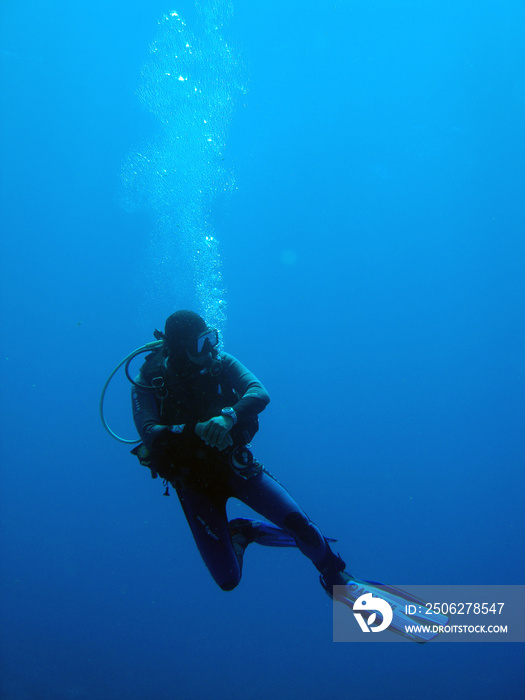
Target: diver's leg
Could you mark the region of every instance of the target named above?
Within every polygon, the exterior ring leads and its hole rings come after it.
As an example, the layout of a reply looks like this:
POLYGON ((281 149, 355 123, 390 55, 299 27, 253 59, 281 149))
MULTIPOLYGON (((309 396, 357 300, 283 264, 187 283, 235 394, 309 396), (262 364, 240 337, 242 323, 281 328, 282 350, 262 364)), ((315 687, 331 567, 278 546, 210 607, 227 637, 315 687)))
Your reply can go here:
POLYGON ((234 492, 234 496, 279 527, 291 533, 302 553, 309 558, 320 572, 324 579, 331 581, 345 568, 345 564, 339 556, 335 555, 318 528, 308 517, 284 487, 266 472, 262 470, 258 475, 248 479, 243 479, 235 474, 229 482, 234 492))
POLYGON ((221 589, 226 591, 234 589, 241 580, 241 568, 232 544, 226 513, 225 501, 213 498, 204 492, 195 490, 180 482, 175 484, 176 489, 187 520, 202 558, 212 576, 221 589))

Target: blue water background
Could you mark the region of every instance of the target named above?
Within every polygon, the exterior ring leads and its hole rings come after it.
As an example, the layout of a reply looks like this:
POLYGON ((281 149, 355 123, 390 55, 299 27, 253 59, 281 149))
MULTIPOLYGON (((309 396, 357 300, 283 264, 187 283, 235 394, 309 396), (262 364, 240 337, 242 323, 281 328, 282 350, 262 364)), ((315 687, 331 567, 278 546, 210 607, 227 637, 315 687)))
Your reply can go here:
MULTIPOLYGON (((214 198, 210 218, 219 241, 227 303, 224 344, 262 379, 272 398, 253 446, 258 458, 286 485, 326 535, 335 537, 350 570, 363 577, 395 583, 515 584, 524 582, 524 230, 525 7, 520 0, 469 1, 236 2, 232 21, 222 32, 243 64, 247 91, 239 94, 223 156, 237 188, 214 198)), ((162 15, 176 9, 195 33, 199 26, 192 1, 35 2, 15 0, 2 8, 2 96, 0 130, 2 167, 1 360, 1 697, 8 699, 240 699, 353 697, 365 699, 522 698, 525 686, 523 645, 502 644, 364 645, 332 643, 332 604, 320 588, 315 569, 296 551, 253 548, 247 552, 243 581, 235 592, 223 593, 214 585, 197 553, 175 496, 162 498, 162 487, 102 429, 97 413, 100 390, 110 371, 130 350, 150 340, 177 300, 156 292, 156 274, 178 287, 169 266, 153 274, 149 239, 152 222, 147 211, 128 212, 121 203, 121 163, 156 127, 135 95, 162 15)), ((112 427, 132 438, 128 386, 120 376, 107 400, 112 427)))

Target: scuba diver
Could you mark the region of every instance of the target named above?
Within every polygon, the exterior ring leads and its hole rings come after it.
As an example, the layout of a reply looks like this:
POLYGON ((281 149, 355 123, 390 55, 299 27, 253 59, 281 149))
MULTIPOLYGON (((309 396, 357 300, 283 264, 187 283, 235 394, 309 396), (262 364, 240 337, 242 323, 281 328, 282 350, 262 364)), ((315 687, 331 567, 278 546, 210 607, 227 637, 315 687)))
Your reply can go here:
POLYGON ((170 315, 166 322, 161 346, 147 357, 132 387, 133 419, 143 443, 131 451, 149 468, 154 478, 160 476, 176 490, 200 554, 216 583, 225 591, 234 589, 240 583, 244 550, 252 542, 270 546, 296 546, 318 569, 324 589, 330 591, 335 584, 344 584, 349 580, 343 560, 331 550, 329 542, 290 495, 253 456, 249 445, 258 429, 258 415, 270 401, 269 395, 259 380, 233 356, 218 349, 218 331, 208 327, 199 314, 182 309, 170 315), (226 503, 230 497, 236 497, 273 524, 240 518, 227 522, 226 503))
POLYGON ((176 491, 201 556, 215 582, 225 591, 233 590, 240 582, 245 549, 250 543, 278 547, 297 547, 319 571, 321 584, 330 597, 350 608, 363 631, 388 629, 412 641, 425 644, 439 634, 429 627, 429 622, 442 629, 448 622, 447 616, 433 611, 430 618, 425 602, 400 589, 356 578, 345 571, 345 563, 330 547, 331 539, 325 537, 290 495, 253 456, 249 444, 258 430, 258 416, 271 400, 261 382, 233 356, 220 350, 218 332, 192 311, 180 310, 167 317, 164 333, 155 330, 156 340, 133 351, 113 370, 103 388, 100 404, 101 421, 113 438, 125 443, 141 443, 131 451, 151 472, 153 478, 161 477, 165 483, 167 496, 170 483, 176 491), (141 440, 128 440, 111 431, 104 416, 104 398, 111 379, 124 363, 127 378, 132 384, 133 419, 141 440), (226 503, 231 496, 239 499, 270 522, 241 518, 227 521, 226 503), (129 365, 136 355, 149 353, 136 378, 130 376, 129 365), (377 616, 382 625, 372 626, 377 616), (357 619, 365 613, 367 621, 357 619))

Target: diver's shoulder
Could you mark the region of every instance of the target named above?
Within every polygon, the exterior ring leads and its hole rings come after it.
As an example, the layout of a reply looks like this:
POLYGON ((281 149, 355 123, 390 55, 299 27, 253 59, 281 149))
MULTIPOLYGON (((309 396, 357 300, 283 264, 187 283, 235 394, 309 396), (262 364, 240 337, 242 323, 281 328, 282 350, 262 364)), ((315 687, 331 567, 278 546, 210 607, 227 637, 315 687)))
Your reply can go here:
POLYGON ((221 363, 225 366, 230 366, 234 364, 239 363, 239 360, 234 356, 230 353, 227 352, 223 350, 222 350, 218 353, 221 363))

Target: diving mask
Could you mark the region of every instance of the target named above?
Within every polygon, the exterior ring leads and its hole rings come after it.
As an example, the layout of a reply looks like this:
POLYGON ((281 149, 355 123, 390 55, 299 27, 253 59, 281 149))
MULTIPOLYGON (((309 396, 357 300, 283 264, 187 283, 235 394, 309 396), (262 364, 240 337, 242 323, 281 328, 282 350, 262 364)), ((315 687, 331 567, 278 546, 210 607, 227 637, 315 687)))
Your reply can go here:
POLYGON ((197 357, 201 356, 209 352, 218 345, 219 341, 219 337, 217 329, 208 329, 198 336, 196 340, 196 344, 195 348, 197 357))

